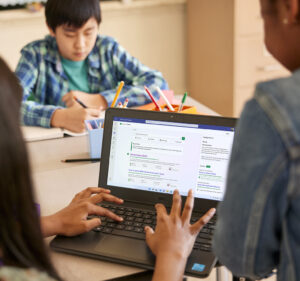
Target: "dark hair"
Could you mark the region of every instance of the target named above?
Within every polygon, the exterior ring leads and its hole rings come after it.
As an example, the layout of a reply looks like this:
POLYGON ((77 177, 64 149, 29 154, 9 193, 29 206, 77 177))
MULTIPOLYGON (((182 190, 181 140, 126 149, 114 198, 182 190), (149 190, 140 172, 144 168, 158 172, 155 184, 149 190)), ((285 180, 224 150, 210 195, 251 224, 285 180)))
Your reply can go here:
POLYGON ((94 17, 99 25, 101 22, 101 13, 99 0, 48 0, 46 4, 45 11, 46 21, 49 27, 55 32, 57 26, 66 25, 78 28, 82 27, 89 19, 94 17))
POLYGON ((0 163, 0 246, 1 258, 5 265, 14 266, 24 268, 35 268, 39 270, 47 272, 50 276, 58 280, 61 280, 52 265, 45 247, 40 226, 39 217, 36 205, 34 203, 34 197, 27 153, 19 124, 19 116, 22 94, 22 89, 17 78, 2 59, 0 57, 0 163))

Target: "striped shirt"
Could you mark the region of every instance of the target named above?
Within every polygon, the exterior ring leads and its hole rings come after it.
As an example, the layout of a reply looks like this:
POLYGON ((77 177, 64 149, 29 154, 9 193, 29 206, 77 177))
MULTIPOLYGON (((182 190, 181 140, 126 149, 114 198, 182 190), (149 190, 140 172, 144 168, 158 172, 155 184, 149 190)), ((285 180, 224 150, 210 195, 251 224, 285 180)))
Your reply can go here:
MULTIPOLYGON (((65 104, 62 101, 62 97, 70 91, 69 82, 67 76, 64 72, 55 38, 47 35, 43 40, 35 41, 25 46, 21 51, 21 57, 16 70, 16 74, 20 81, 23 88, 23 100, 21 110, 21 123, 30 126, 35 126, 50 127, 51 118, 55 110, 61 108, 65 108, 65 104)), ((120 45, 113 38, 105 36, 98 36, 95 45, 93 49, 87 58, 88 72, 88 81, 90 90, 90 94, 101 94, 105 98, 109 106, 112 102, 119 82, 124 81, 125 85, 118 101, 124 102, 127 97, 129 101, 128 107, 141 105, 152 102, 144 91, 144 84, 152 91, 154 96, 158 99, 159 95, 155 89, 155 85, 163 89, 168 89, 168 85, 161 73, 144 65, 137 59, 132 56, 120 45)))

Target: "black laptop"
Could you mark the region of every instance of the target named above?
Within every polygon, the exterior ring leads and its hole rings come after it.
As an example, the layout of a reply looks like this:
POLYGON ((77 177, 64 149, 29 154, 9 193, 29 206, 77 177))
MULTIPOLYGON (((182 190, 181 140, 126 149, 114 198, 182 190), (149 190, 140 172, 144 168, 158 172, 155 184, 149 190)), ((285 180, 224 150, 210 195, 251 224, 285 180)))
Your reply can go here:
MULTIPOLYGON (((124 199, 124 205, 115 205, 104 202, 100 205, 111 210, 124 218, 122 224, 109 219, 102 217, 102 225, 87 233, 72 238, 68 237, 58 236, 51 242, 51 247, 57 251, 149 269, 154 269, 155 258, 145 243, 144 225, 151 225, 155 230, 156 218, 154 204, 160 202, 170 208, 172 203, 172 194, 174 189, 178 189, 183 197, 187 195, 188 189, 193 189, 195 198, 194 211, 191 221, 194 222, 209 209, 216 206, 223 197, 225 189, 227 171, 234 135, 236 119, 230 118, 173 113, 111 108, 107 110, 105 118, 99 186, 111 189, 112 194, 124 199)), ((215 226, 216 216, 200 231, 186 266, 185 274, 198 277, 207 277, 216 263, 216 259, 211 249, 211 241, 215 226)))

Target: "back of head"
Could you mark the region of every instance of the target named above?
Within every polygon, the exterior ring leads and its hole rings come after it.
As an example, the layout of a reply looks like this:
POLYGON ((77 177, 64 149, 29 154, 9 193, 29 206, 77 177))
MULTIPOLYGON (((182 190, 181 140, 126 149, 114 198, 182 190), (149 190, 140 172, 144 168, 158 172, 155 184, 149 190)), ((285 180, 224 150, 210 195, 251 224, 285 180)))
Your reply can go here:
POLYGON ((65 25, 74 27, 79 28, 85 24, 90 18, 95 18, 99 25, 101 22, 101 16, 100 5, 99 0, 48 0, 46 4, 45 11, 47 25, 55 32, 57 26, 65 25))
POLYGON ((22 90, 16 77, 0 57, 0 163, 0 226, 0 248, 1 258, 5 265, 10 265, 25 268, 33 267, 46 272, 55 278, 59 279, 52 266, 44 246, 37 210, 34 203, 32 185, 27 154, 25 145, 19 125, 19 114, 22 94, 22 90))

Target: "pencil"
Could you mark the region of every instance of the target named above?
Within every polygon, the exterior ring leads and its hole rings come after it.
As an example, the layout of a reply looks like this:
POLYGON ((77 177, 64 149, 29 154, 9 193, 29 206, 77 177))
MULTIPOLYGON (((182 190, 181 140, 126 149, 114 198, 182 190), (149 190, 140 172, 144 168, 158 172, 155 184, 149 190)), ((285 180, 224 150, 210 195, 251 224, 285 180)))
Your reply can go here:
POLYGON ((124 81, 121 81, 116 92, 113 102, 112 101, 111 107, 114 107, 121 91, 124 85, 124 81))
POLYGON ((146 86, 144 86, 145 90, 151 99, 152 101, 159 110, 160 112, 161 110, 161 109, 159 105, 157 103, 150 91, 146 86))
POLYGON ((76 97, 75 96, 73 97, 75 101, 79 103, 83 108, 87 108, 87 106, 81 101, 76 97))
POLYGON ((101 160, 101 158, 82 158, 78 159, 68 159, 62 160, 60 161, 64 163, 79 162, 86 162, 90 161, 95 162, 100 162, 101 160))
POLYGON ((175 111, 173 107, 168 100, 162 91, 159 87, 156 87, 156 89, 161 96, 163 98, 166 103, 168 107, 171 111, 175 111))
POLYGON ((179 108, 178 111, 179 112, 182 110, 184 102, 185 102, 187 96, 187 92, 186 91, 183 97, 179 108))

